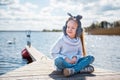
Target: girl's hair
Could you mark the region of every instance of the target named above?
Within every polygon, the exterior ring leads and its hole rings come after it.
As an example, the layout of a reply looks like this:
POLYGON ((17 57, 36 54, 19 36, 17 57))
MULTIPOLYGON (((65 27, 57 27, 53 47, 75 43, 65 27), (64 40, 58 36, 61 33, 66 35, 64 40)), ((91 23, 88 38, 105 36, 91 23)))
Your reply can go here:
POLYGON ((76 37, 80 37, 80 36, 82 33, 83 29, 81 27, 81 23, 80 19, 82 19, 82 16, 81 15, 73 16, 71 14, 69 18, 66 22, 64 27, 63 25, 63 31, 64 35, 67 35, 66 31, 67 27, 67 23, 71 20, 75 21, 78 25, 76 32, 76 37))

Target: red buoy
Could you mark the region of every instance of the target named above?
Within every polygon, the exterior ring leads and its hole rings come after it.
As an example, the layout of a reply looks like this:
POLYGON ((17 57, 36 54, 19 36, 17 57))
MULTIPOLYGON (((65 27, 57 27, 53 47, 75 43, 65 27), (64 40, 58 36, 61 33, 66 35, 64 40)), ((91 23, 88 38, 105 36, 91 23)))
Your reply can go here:
POLYGON ((26 59, 29 57, 30 57, 30 56, 26 48, 22 51, 22 56, 25 60, 26 59))
POLYGON ((28 63, 31 63, 32 61, 32 59, 30 55, 29 54, 29 53, 26 48, 24 49, 23 49, 21 53, 22 53, 22 57, 23 59, 27 59, 28 63))

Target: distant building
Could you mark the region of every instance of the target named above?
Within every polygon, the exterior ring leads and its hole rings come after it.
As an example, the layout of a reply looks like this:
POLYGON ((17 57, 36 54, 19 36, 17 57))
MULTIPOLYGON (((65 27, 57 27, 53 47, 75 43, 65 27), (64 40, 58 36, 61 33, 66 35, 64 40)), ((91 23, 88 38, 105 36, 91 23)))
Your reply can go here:
POLYGON ((110 23, 106 21, 102 21, 100 24, 101 28, 106 28, 104 29, 111 28, 112 27, 111 23, 110 23))

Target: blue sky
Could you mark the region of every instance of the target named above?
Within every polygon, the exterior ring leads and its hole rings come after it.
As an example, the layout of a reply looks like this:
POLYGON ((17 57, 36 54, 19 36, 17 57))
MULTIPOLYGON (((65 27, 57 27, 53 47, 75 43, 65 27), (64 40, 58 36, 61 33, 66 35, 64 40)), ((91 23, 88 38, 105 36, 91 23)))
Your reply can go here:
POLYGON ((69 16, 68 17, 67 12, 69 12, 75 16, 79 14, 83 16, 83 19, 81 20, 82 24, 82 27, 86 27, 90 25, 91 23, 95 22, 99 22, 105 20, 111 22, 118 20, 120 20, 120 1, 118 0, 0 0, 0 30, 34 30, 51 29, 62 29, 62 26, 64 26, 65 22, 69 16))

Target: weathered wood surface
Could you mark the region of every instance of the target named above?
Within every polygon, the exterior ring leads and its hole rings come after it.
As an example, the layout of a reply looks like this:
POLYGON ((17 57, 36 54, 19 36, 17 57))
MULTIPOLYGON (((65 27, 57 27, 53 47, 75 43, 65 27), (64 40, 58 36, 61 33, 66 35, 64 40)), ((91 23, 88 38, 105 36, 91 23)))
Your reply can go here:
POLYGON ((36 48, 30 47, 31 48, 27 47, 26 47, 29 52, 33 58, 34 60, 35 61, 27 65, 17 69, 13 71, 12 71, 0 76, 0 80, 54 80, 52 79, 59 80, 67 80, 65 79, 70 80, 120 80, 120 72, 115 72, 102 69, 96 68, 95 67, 95 72, 91 74, 77 74, 73 76, 69 77, 64 77, 62 73, 60 72, 55 71, 55 69, 53 61, 35 49, 36 48))

